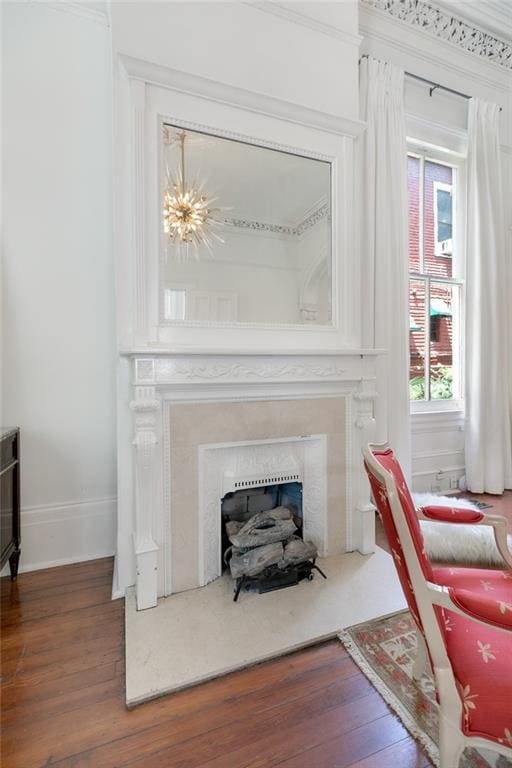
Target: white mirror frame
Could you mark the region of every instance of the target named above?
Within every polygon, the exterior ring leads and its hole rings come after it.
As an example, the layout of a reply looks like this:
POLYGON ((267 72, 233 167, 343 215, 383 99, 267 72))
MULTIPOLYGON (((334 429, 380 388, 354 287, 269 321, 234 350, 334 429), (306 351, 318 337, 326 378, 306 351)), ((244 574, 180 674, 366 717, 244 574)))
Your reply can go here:
POLYGON ((120 99, 116 113, 115 136, 119 163, 115 200, 119 343, 122 350, 160 349, 169 351, 290 352, 318 353, 343 349, 357 349, 360 345, 359 313, 359 251, 355 238, 354 149, 355 139, 364 128, 363 124, 246 91, 123 56, 118 74, 120 99), (162 254, 161 191, 162 127, 163 122, 329 162, 331 166, 332 279, 332 323, 328 325, 200 322, 194 321, 162 322, 162 288, 160 278, 162 254))

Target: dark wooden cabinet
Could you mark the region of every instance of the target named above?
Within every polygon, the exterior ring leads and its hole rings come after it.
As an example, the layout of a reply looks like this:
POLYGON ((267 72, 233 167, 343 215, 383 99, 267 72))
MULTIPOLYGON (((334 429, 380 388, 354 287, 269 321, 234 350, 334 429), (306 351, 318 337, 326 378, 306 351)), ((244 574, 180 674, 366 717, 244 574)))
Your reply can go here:
POLYGON ((14 582, 17 577, 19 560, 20 556, 20 441, 19 428, 1 428, 0 433, 0 552, 1 568, 9 559, 11 578, 14 582))

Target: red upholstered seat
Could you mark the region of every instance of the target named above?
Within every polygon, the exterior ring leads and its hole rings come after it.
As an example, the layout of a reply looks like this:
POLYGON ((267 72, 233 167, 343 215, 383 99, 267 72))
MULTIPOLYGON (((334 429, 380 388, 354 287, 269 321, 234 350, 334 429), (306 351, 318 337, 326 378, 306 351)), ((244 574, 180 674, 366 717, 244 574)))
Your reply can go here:
MULTIPOLYGON (((463 730, 466 735, 483 737, 501 744, 508 739, 512 747, 512 636, 481 625, 448 611, 444 611, 446 631, 444 635, 448 653, 458 685, 464 708, 463 730)), ((453 568, 434 568, 434 575, 436 583, 459 588, 476 597, 482 597, 486 606, 489 598, 496 611, 496 620, 512 617, 512 572, 461 567, 453 568)))
MULTIPOLYGON (((437 618, 447 656, 452 668, 456 687, 462 703, 461 730, 467 737, 480 737, 508 748, 512 747, 512 633, 498 630, 494 627, 512 627, 512 570, 470 568, 462 566, 433 568, 425 552, 421 530, 412 498, 399 465, 390 448, 379 450, 372 447, 372 456, 386 472, 390 473, 396 485, 396 496, 411 539, 420 569, 413 572, 422 574, 425 582, 449 588, 452 604, 473 616, 473 619, 434 605, 434 614, 437 618)), ((393 517, 391 500, 386 486, 365 462, 373 494, 393 556, 400 580, 412 614, 428 646, 430 632, 425 632, 410 574, 412 566, 406 559, 397 529, 397 516, 393 517)), ((434 507, 430 513, 431 519, 450 519, 450 509, 443 510, 434 507)), ((480 522, 483 517, 482 513, 467 511, 464 522, 480 522)))
POLYGON ((463 718, 462 729, 467 736, 480 736, 501 744, 508 738, 508 746, 512 746, 512 635, 485 627, 451 612, 445 611, 446 630, 445 641, 463 705, 463 718))

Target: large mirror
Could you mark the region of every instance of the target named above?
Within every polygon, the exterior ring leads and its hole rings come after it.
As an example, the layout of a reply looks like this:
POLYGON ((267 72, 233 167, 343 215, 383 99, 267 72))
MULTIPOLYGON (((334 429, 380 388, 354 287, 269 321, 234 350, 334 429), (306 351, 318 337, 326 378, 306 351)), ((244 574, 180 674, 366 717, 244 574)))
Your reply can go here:
POLYGON ((331 195, 331 162, 170 125, 163 124, 163 138, 161 319, 163 323, 204 322, 311 325, 331 325, 332 270, 331 195))

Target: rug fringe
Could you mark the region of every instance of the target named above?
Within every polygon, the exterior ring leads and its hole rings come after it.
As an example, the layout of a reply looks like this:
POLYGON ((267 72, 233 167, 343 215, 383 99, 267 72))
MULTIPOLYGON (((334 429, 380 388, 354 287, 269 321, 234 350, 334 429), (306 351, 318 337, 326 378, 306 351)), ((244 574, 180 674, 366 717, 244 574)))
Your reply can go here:
POLYGON ((379 676, 372 668, 361 653, 350 635, 348 631, 343 631, 337 636, 355 662, 385 701, 396 714, 407 730, 424 748, 432 762, 438 768, 440 767, 438 747, 428 735, 420 729, 412 716, 379 676))

